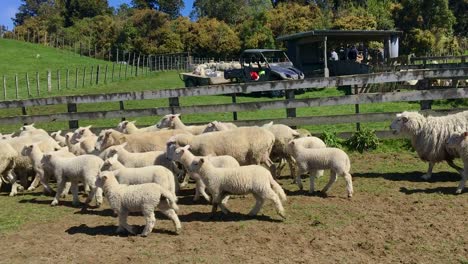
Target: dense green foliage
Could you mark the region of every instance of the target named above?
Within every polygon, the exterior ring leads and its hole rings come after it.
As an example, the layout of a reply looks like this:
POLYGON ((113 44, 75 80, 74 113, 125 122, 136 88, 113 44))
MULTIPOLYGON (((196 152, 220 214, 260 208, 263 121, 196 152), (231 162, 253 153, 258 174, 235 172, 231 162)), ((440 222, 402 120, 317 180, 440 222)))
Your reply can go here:
POLYGON ((98 51, 121 50, 146 53, 163 53, 190 52, 199 56, 230 57, 245 48, 267 48, 282 47, 282 43, 274 41, 278 36, 316 29, 395 29, 404 31, 401 43, 403 54, 412 52, 418 55, 430 53, 464 53, 459 47, 466 48, 468 0, 319 0, 315 1, 293 0, 253 0, 239 1, 217 0, 195 0, 190 18, 179 16, 184 4, 182 0, 173 1, 165 0, 133 0, 131 6, 124 4, 116 8, 111 8, 106 0, 23 0, 14 20, 16 36, 29 37, 35 41, 43 43, 58 37, 70 44, 83 43, 92 47, 96 45, 98 51))

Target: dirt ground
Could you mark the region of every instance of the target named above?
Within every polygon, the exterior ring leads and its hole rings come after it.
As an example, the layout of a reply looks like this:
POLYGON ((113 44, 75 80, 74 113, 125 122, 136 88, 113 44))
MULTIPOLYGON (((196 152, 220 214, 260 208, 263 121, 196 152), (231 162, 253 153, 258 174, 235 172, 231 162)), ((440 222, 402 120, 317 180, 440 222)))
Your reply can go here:
MULTIPOLYGON (((211 209, 207 202, 192 202, 194 189, 184 189, 180 194, 178 214, 183 226, 182 234, 176 236, 172 223, 159 213, 155 229, 147 238, 115 234, 117 221, 106 203, 102 208, 82 211, 78 208, 73 213, 46 223, 38 223, 33 219, 15 231, 0 234, 0 263, 208 263, 468 263, 468 191, 460 195, 453 195, 460 176, 445 167, 435 173, 429 182, 419 179, 426 165, 418 160, 413 154, 382 154, 352 155, 353 176, 355 195, 351 200, 347 198, 343 179, 338 179, 327 198, 312 196, 298 190, 289 177, 284 176, 279 180, 288 195, 288 201, 284 204, 288 218, 282 222, 269 201, 265 204, 259 216, 252 218, 245 216, 254 204, 253 196, 232 197, 227 205, 233 213, 224 216, 220 211, 214 219, 209 219, 211 209)), ((52 197, 39 195, 21 202, 32 203, 39 207, 48 207, 52 197)), ((135 215, 129 218, 130 223, 142 229, 144 222, 143 217, 135 215)), ((58 210, 62 207, 71 207, 70 197, 58 207, 49 210, 58 210)), ((328 178, 327 173, 318 183, 321 188, 328 178)), ((304 178, 304 185, 308 190, 308 180, 304 178)))

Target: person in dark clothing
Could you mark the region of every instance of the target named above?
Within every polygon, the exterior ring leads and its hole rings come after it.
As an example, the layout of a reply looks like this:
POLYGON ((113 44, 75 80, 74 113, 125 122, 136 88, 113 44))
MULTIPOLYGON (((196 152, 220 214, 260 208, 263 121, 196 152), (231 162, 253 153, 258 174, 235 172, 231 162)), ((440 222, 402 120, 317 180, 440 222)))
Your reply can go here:
POLYGON ((356 47, 353 45, 349 51, 348 54, 348 59, 352 61, 356 61, 358 55, 358 51, 356 47))

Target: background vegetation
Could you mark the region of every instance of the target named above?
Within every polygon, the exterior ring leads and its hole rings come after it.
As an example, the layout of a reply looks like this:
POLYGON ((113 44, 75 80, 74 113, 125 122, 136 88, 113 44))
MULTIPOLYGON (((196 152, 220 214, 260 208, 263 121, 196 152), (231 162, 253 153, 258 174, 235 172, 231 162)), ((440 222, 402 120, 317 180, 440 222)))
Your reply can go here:
POLYGON ((282 44, 275 41, 277 36, 315 29, 375 29, 380 30, 395 29, 403 31, 401 46, 404 55, 413 52, 420 56, 427 53, 460 53, 466 46, 468 0, 317 0, 245 0, 241 1, 221 0, 195 0, 190 18, 181 16, 180 12, 184 4, 182 0, 133 0, 131 5, 124 4, 116 8, 109 7, 107 0, 21 0, 24 1, 14 19, 16 33, 24 39, 29 38, 41 42, 52 39, 62 40, 71 46, 79 42, 95 47, 105 56, 105 51, 125 50, 131 52, 140 52, 145 54, 187 52, 203 57, 223 57, 237 55, 240 50, 247 48, 281 48, 282 44))

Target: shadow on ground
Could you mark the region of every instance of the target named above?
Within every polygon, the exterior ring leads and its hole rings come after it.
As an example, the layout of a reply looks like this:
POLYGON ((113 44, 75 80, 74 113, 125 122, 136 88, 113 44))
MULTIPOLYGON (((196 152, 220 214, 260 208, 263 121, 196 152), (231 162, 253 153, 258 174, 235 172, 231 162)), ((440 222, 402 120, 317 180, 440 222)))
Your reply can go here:
POLYGON ((424 173, 420 171, 409 172, 401 173, 397 172, 383 173, 356 173, 352 174, 353 178, 382 178, 387 180, 396 181, 422 182, 454 182, 459 181, 461 176, 457 173, 453 172, 441 172, 433 173, 431 179, 426 180, 421 177, 424 173))

